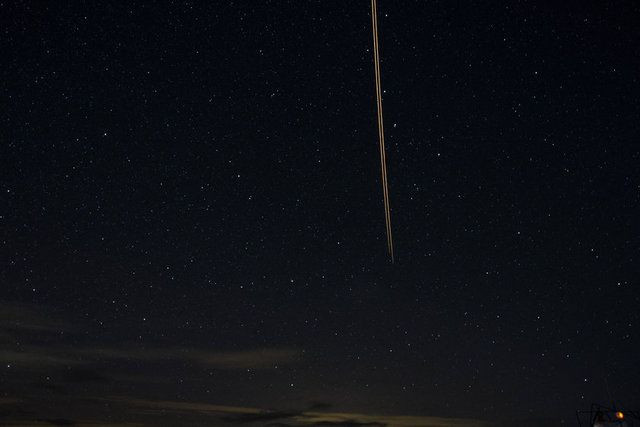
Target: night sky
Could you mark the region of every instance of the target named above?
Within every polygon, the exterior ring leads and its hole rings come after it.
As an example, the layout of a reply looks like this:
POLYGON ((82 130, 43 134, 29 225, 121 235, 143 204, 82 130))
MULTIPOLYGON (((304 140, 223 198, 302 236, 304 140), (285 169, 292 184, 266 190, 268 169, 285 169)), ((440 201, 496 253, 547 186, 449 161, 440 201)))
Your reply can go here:
POLYGON ((395 263, 387 255, 377 131, 370 5, 369 1, 249 1, 223 2, 0 2, 0 425, 390 426, 516 426, 576 425, 575 412, 595 402, 640 407, 640 226, 640 7, 637 2, 552 2, 382 1, 378 4, 382 82, 395 263))

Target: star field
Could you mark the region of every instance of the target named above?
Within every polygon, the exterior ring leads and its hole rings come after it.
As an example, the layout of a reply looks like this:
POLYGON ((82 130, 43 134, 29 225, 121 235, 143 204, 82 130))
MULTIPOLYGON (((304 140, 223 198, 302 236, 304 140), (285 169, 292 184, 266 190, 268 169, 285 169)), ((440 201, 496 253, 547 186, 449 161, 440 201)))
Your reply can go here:
POLYGON ((379 2, 380 53, 395 264, 388 261, 380 179, 369 2, 271 1, 124 3, 105 1, 94 4, 2 3, 2 131, 0 181, 0 422, 68 422, 157 425, 161 412, 169 425, 400 425, 426 425, 438 416, 440 425, 572 425, 576 409, 587 409, 591 402, 639 407, 639 338, 640 191, 638 5, 631 2, 508 3, 379 2))

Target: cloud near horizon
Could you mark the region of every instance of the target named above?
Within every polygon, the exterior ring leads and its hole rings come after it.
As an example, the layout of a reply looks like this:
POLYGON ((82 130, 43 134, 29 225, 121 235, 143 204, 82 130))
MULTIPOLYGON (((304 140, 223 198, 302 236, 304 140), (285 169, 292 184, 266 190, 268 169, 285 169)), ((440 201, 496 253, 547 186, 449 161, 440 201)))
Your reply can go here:
MULTIPOLYGON (((275 368, 293 367, 305 356, 305 350, 291 346, 266 346, 239 350, 217 349, 198 347, 146 346, 123 343, 115 346, 99 347, 80 334, 82 326, 57 317, 37 307, 0 303, 0 335, 6 336, 10 345, 0 351, 0 361, 7 387, 0 399, 0 420, 11 425, 135 426, 201 424, 286 427, 322 426, 415 427, 478 427, 486 424, 477 420, 405 415, 383 415, 354 412, 329 411, 330 404, 310 404, 307 409, 291 410, 266 409, 261 407, 217 405, 194 400, 148 400, 153 387, 135 393, 139 384, 155 384, 156 380, 173 381, 175 390, 176 380, 185 375, 202 376, 203 369, 218 370, 233 383, 248 371, 263 370, 265 375, 282 375, 284 370, 275 368), (176 367, 181 367, 179 375, 174 372, 176 367), (124 397, 106 397, 112 394, 124 397)), ((275 405, 306 405, 302 396, 298 403, 284 402, 275 405)), ((215 399, 227 398, 223 391, 215 399)))
POLYGON ((197 402, 171 401, 160 401, 140 399, 119 398, 115 397, 110 400, 132 407, 143 409, 146 413, 153 412, 165 414, 169 412, 188 414, 215 415, 228 424, 239 424, 252 425, 256 423, 271 423, 258 425, 289 426, 358 426, 415 427, 477 427, 488 426, 484 422, 471 419, 402 415, 385 415, 341 412, 324 412, 311 410, 297 411, 284 411, 268 410, 252 407, 246 407, 219 405, 197 402), (277 421, 277 424, 270 424, 277 421))
MULTIPOLYGON (((321 412, 316 410, 288 411, 269 410, 253 407, 218 405, 200 402, 153 400, 114 396, 109 398, 88 399, 86 404, 103 407, 108 404, 112 412, 106 414, 107 419, 98 416, 78 418, 37 418, 22 416, 7 420, 11 425, 30 426, 55 425, 129 427, 138 426, 149 426, 162 424, 173 425, 177 422, 183 424, 194 424, 213 423, 217 426, 235 426, 233 425, 284 427, 329 427, 333 426, 356 427, 486 427, 487 424, 477 420, 470 419, 401 415, 386 415, 340 412, 321 412), (119 421, 107 421, 115 416, 119 421)), ((15 399, 0 400, 0 405, 14 405, 21 402, 15 399)))
POLYGON ((108 361, 127 361, 152 363, 169 361, 193 363, 207 368, 224 369, 268 369, 293 363, 301 359, 304 351, 293 347, 271 347, 267 346, 238 350, 217 349, 200 347, 148 346, 125 343, 119 346, 105 347, 94 346, 90 342, 82 345, 72 344, 61 338, 66 332, 67 337, 75 331, 78 325, 51 315, 45 309, 23 304, 0 303, 0 339, 9 343, 14 342, 13 349, 0 349, 0 363, 17 367, 37 369, 60 365, 65 366, 99 364, 108 361))

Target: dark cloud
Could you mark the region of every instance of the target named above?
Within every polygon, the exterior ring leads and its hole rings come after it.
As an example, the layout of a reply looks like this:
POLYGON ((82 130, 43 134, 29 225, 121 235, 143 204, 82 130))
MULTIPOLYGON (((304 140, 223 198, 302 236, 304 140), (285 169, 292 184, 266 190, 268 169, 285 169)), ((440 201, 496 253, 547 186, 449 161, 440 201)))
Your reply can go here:
POLYGON ((333 406, 332 404, 324 402, 312 402, 309 408, 308 407, 308 411, 325 411, 332 408, 333 406))
POLYGON ((35 400, 28 402, 5 401, 6 408, 3 412, 3 421, 12 425, 82 425, 107 426, 203 425, 230 426, 236 425, 282 427, 307 427, 311 426, 338 427, 382 427, 386 426, 407 427, 479 427, 483 424, 475 420, 416 416, 378 415, 351 413, 277 410, 269 410, 253 407, 229 406, 190 401, 162 401, 138 399, 131 397, 95 398, 74 398, 86 414, 59 414, 59 408, 67 406, 54 395, 50 405, 43 405, 45 401, 39 400, 40 410, 35 400), (23 403, 35 408, 38 414, 18 410, 17 403, 23 403))
MULTIPOLYGON (((31 333, 53 333, 58 334, 73 331, 74 327, 72 323, 66 321, 52 313, 50 309, 43 306, 38 306, 30 304, 4 303, 0 301, 0 337, 12 336, 18 333, 30 332, 31 333)), ((20 336, 25 337, 22 333, 20 336)))
POLYGON ((63 370, 61 373, 62 378, 60 379, 64 382, 71 383, 107 383, 113 380, 106 375, 97 370, 89 369, 85 369, 79 368, 77 369, 63 370))
POLYGON ((312 426, 322 427, 320 426, 329 427, 333 426, 346 427, 384 427, 389 424, 377 422, 361 422, 354 420, 345 420, 343 421, 325 421, 312 424, 312 426))
POLYGON ((31 383, 35 389, 45 390, 49 391, 54 392, 60 395, 63 394, 67 394, 68 392, 67 388, 49 381, 43 380, 38 381, 31 383))
POLYGON ((54 419, 43 419, 37 420, 43 422, 44 422, 51 425, 60 426, 68 426, 77 425, 77 422, 73 420, 62 418, 58 418, 54 419))
POLYGON ((62 347, 21 346, 18 350, 0 350, 0 363, 11 367, 17 369, 41 370, 48 369, 53 366, 67 366, 87 364, 88 360, 83 360, 73 353, 62 347))
POLYGON ((16 350, 0 350, 0 363, 32 368, 60 365, 65 366, 94 364, 109 361, 122 361, 151 363, 173 361, 194 363, 206 367, 221 369, 268 369, 296 362, 300 357, 301 352, 293 348, 268 348, 250 349, 238 351, 219 351, 211 349, 164 347, 137 348, 125 347, 95 348, 88 345, 83 347, 79 346, 60 345, 36 346, 22 346, 16 350))
POLYGON ((267 369, 288 364, 299 360, 301 352, 294 348, 263 348, 234 351, 218 351, 213 349, 193 348, 158 347, 136 348, 126 348, 84 348, 76 351, 84 356, 91 358, 118 360, 127 360, 151 362, 158 361, 187 361, 207 367, 222 369, 267 369))
MULTIPOLYGON (((168 375, 158 376, 156 372, 164 372, 169 368, 179 367, 181 374, 192 373, 191 381, 196 384, 204 369, 218 371, 234 377, 240 373, 263 371, 271 375, 282 373, 282 368, 301 362, 304 351, 294 347, 263 347, 229 351, 202 347, 121 344, 109 346, 99 346, 76 331, 83 330, 83 325, 53 316, 32 306, 5 305, 1 318, 0 328, 14 345, 0 350, 0 362, 4 367, 7 390, 15 395, 28 397, 23 401, 8 399, 1 401, 3 417, 15 425, 34 423, 53 425, 99 425, 116 413, 123 419, 150 421, 191 420, 230 426, 236 425, 304 426, 442 426, 473 427, 481 425, 477 421, 426 417, 368 415, 356 413, 329 412, 333 404, 326 402, 314 402, 304 409, 268 409, 257 407, 241 407, 203 403, 197 400, 144 400, 131 396, 116 398, 104 398, 104 392, 112 390, 136 390, 136 384, 151 384, 163 379, 169 384, 176 379, 168 375), (59 413, 62 402, 75 401, 76 410, 66 413, 59 413), (13 339, 15 334, 25 335, 21 342, 13 339), (64 331, 72 340, 61 339, 64 331), (29 407, 31 412, 23 411, 21 407, 29 407)), ((188 380, 187 375, 180 375, 180 381, 188 380)))
MULTIPOLYGON (((251 413, 239 414, 222 417, 225 421, 240 424, 263 422, 276 420, 291 419, 296 417, 301 418, 305 418, 305 412, 309 411, 310 412, 327 410, 333 406, 330 404, 317 402, 311 405, 307 411, 267 411, 256 413, 251 413)), ((370 425, 365 423, 360 425, 370 425)), ((375 426, 379 424, 371 424, 375 426)))
POLYGON ((303 412, 269 411, 263 411, 265 412, 239 414, 222 417, 220 418, 224 420, 233 423, 241 424, 262 422, 285 419, 302 416, 303 412))
POLYGON ((269 411, 258 408, 217 405, 205 403, 177 401, 157 401, 138 399, 121 398, 114 400, 128 407, 144 409, 147 414, 153 413, 167 415, 175 411, 185 416, 191 414, 208 415, 216 418, 227 425, 259 425, 300 427, 305 426, 359 426, 380 427, 385 426, 410 427, 478 427, 485 426, 485 423, 476 420, 422 416, 380 415, 334 412, 294 411, 269 411))
MULTIPOLYGON (((13 419, 17 418, 22 417, 34 416, 34 412, 30 410, 27 410, 16 404, 5 406, 0 406, 0 421, 13 419)), ((0 425, 4 425, 1 422, 0 425)))

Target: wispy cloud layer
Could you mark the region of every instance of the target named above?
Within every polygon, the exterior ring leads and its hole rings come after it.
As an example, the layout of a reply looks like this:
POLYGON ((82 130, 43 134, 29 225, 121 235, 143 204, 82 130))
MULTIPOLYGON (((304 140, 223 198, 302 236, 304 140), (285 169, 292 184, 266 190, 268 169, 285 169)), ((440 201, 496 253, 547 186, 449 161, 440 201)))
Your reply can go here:
POLYGON ((0 335, 12 335, 18 333, 27 331, 36 332, 43 332, 62 333, 73 330, 73 324, 57 317, 53 316, 36 306, 26 304, 4 303, 0 302, 0 335))
POLYGON ((151 362, 156 361, 187 361, 199 364, 205 367, 212 367, 220 369, 264 369, 295 362, 301 357, 301 352, 293 348, 262 348, 239 351, 219 351, 203 349, 162 347, 151 347, 147 348, 116 348, 82 349, 78 352, 86 357, 104 359, 119 359, 151 362))
POLYGON ((0 347, 0 380, 5 387, 0 394, 0 421, 8 425, 139 426, 172 425, 189 425, 299 427, 309 426, 430 427, 476 427, 483 424, 475 420, 399 415, 383 415, 330 411, 331 404, 306 404, 302 396, 296 402, 272 398, 274 391, 270 384, 283 385, 287 393, 293 393, 291 377, 303 382, 297 371, 306 352, 294 346, 262 346, 241 349, 207 348, 200 346, 170 346, 123 343, 109 346, 97 346, 94 339, 80 323, 73 323, 32 305, 0 304, 0 337, 7 344, 0 347), (228 406, 234 399, 277 407, 273 409, 250 406, 228 406), (203 403, 203 399, 179 395, 183 388, 198 396, 205 396, 224 404, 203 403), (177 396, 183 400, 150 400, 149 395, 158 398, 166 395, 173 399, 177 396), (256 375, 261 375, 264 382, 252 382, 256 375), (255 392, 249 400, 246 393, 255 392))
POLYGON ((355 427, 481 427, 486 425, 478 420, 419 416, 389 415, 377 415, 357 413, 302 411, 286 411, 268 410, 252 407, 228 406, 196 402, 147 400, 125 397, 114 397, 105 399, 97 399, 92 402, 88 400, 88 405, 103 406, 106 402, 113 412, 117 413, 117 418, 130 418, 126 421, 108 421, 99 417, 89 418, 46 418, 30 419, 26 417, 16 418, 10 425, 32 426, 47 425, 100 426, 127 427, 161 425, 213 425, 223 427, 239 425, 254 427, 260 426, 283 427, 329 427, 334 426, 355 427))
POLYGON ((307 411, 286 411, 266 410, 258 408, 217 405, 204 403, 172 401, 158 401, 139 399, 113 398, 114 401, 125 405, 159 413, 176 412, 184 414, 209 414, 229 424, 248 424, 288 426, 374 426, 397 427, 474 427, 487 426, 482 421, 467 419, 420 416, 390 415, 376 415, 357 413, 307 411))
POLYGON ((267 369, 286 365, 298 361, 302 356, 301 350, 291 347, 264 347, 231 351, 218 349, 186 347, 148 346, 125 344, 109 347, 97 347, 89 343, 81 345, 68 343, 59 338, 66 332, 74 331, 75 327, 72 323, 44 313, 29 305, 7 304, 0 303, 0 339, 17 342, 19 345, 7 346, 0 351, 0 363, 28 368, 43 368, 58 365, 82 365, 100 363, 111 361, 123 361, 148 363, 172 361, 195 364, 206 368, 227 369, 267 369), (33 339, 34 333, 48 336, 45 343, 40 339, 33 339))

